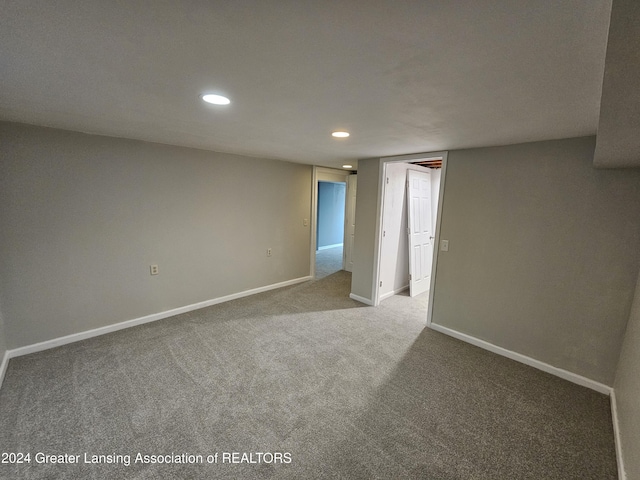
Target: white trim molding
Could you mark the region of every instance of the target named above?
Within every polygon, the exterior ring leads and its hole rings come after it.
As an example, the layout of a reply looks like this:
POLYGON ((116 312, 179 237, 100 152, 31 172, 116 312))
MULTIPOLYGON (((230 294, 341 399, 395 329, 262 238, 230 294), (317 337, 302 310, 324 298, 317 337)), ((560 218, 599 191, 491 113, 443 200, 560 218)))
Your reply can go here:
POLYGON ((369 306, 374 306, 373 302, 369 299, 360 296, 352 293, 350 293, 349 297, 354 300, 369 306))
POLYGON ((427 309, 427 325, 431 324, 432 320, 435 295, 437 269, 439 257, 440 246, 441 226, 446 178, 448 162, 448 152, 445 152, 442 159, 442 168, 439 189, 437 209, 433 248, 432 269, 430 282, 429 299, 427 309))
MULTIPOLYGON (((5 353, 5 360, 16 357, 49 349, 90 338, 143 324, 152 322, 199 309, 233 300, 267 291, 305 282, 314 279, 310 276, 306 276, 274 284, 256 288, 217 298, 157 313, 77 333, 10 350, 5 353)), ((6 368, 4 360, 1 368, 6 368)))
POLYGON ((379 300, 380 302, 385 299, 405 291, 410 289, 409 288, 409 284, 399 288, 381 295, 380 294, 379 300))
POLYGON ((610 397, 612 419, 614 434, 615 447, 617 463, 618 475, 618 480, 626 480, 627 478, 624 466, 624 461, 621 442, 620 429, 615 390, 612 389, 610 397))
POLYGON ((607 395, 611 395, 613 391, 612 387, 563 369, 550 365, 546 363, 516 352, 509 350, 460 332, 431 322, 427 327, 434 330, 500 355, 533 367, 574 383, 607 395))

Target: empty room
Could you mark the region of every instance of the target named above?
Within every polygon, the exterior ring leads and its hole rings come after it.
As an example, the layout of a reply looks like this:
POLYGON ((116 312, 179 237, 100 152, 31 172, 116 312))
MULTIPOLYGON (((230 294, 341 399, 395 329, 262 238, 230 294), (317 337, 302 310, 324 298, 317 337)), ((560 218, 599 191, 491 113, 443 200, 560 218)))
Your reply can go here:
POLYGON ((640 172, 639 3, 634 0, 332 1, 70 1, 4 0, 0 12, 0 479, 301 478, 388 479, 640 479, 640 172))

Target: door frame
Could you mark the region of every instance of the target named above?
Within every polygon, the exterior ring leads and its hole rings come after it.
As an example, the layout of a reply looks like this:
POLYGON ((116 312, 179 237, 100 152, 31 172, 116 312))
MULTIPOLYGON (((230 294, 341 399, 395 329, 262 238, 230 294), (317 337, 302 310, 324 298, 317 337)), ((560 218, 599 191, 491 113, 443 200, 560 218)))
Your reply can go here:
POLYGON ((444 193, 446 181, 447 161, 448 151, 438 151, 422 153, 385 157, 381 157, 379 166, 378 203, 378 214, 376 222, 376 233, 374 250, 375 252, 373 270, 374 271, 373 292, 373 305, 378 306, 380 302, 380 285, 379 287, 382 246, 383 218, 385 195, 385 190, 386 168, 388 163, 408 163, 421 160, 435 159, 442 158, 442 168, 439 189, 438 202, 432 264, 432 270, 429 293, 429 300, 427 314, 427 325, 432 324, 433 304, 440 238, 441 223, 444 193))
POLYGON ((357 187, 357 173, 354 171, 350 171, 347 180, 345 204, 344 238, 343 239, 343 270, 350 272, 353 270, 353 266, 348 270, 348 260, 347 253, 350 253, 352 262, 355 248, 355 208, 353 208, 353 217, 350 213, 351 207, 356 205, 357 187), (354 229, 354 241, 350 246, 348 252, 347 243, 349 242, 350 232, 349 220, 353 221, 354 229))
MULTIPOLYGON (((317 166, 313 166, 312 181, 311 222, 310 262, 310 275, 315 278, 316 251, 317 249, 317 219, 318 197, 318 182, 322 181, 335 182, 343 182, 348 185, 348 176, 354 173, 352 170, 343 170, 317 166)), ((345 200, 345 215, 347 206, 345 200)), ((343 269, 344 267, 344 257, 343 255, 343 269)), ((343 235, 343 241, 346 231, 343 235)), ((345 188, 345 196, 347 192, 345 188)))

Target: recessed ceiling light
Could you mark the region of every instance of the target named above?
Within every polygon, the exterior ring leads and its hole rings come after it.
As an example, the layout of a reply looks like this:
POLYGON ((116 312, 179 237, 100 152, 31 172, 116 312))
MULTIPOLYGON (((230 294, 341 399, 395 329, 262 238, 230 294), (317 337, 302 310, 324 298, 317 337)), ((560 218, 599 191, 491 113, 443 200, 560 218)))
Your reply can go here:
POLYGON ((353 168, 353 166, 348 164, 344 165, 343 164, 342 168, 349 169, 353 168))
POLYGON ((230 104, 230 100, 226 97, 220 95, 214 94, 205 94, 201 96, 202 100, 208 103, 216 105, 226 105, 230 104))
POLYGON ((334 131, 332 134, 333 137, 340 138, 344 138, 349 137, 350 134, 348 132, 344 131, 334 131))

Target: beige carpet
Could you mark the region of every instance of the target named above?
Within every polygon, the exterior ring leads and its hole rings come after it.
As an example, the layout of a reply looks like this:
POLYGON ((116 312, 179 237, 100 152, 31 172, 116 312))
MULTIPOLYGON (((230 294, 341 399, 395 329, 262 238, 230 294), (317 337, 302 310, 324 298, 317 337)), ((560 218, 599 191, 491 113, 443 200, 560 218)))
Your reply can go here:
POLYGON ((320 279, 342 270, 343 260, 343 246, 316 251, 316 267, 315 278, 320 279))

